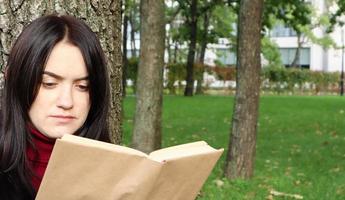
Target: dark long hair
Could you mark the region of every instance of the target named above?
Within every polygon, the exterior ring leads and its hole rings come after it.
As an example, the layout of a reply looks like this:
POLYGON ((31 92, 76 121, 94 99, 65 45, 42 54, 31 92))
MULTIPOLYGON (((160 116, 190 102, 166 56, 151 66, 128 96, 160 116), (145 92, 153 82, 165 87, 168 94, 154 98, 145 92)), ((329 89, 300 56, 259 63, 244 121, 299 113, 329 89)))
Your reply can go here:
POLYGON ((75 134, 85 137, 109 142, 109 137, 107 120, 110 94, 109 90, 107 70, 103 52, 96 36, 84 22, 71 16, 62 16, 51 15, 41 17, 35 20, 25 28, 16 41, 10 53, 6 70, 6 77, 3 91, 0 138, 0 195, 2 190, 7 190, 7 194, 15 193, 23 195, 21 199, 32 199, 36 195, 31 183, 32 172, 27 163, 26 150, 27 146, 32 144, 31 137, 27 129, 28 122, 30 122, 28 112, 37 95, 42 79, 42 75, 45 65, 50 53, 56 44, 66 38, 68 42, 78 47, 82 53, 87 68, 90 86, 89 92, 91 105, 89 113, 85 122, 75 134))

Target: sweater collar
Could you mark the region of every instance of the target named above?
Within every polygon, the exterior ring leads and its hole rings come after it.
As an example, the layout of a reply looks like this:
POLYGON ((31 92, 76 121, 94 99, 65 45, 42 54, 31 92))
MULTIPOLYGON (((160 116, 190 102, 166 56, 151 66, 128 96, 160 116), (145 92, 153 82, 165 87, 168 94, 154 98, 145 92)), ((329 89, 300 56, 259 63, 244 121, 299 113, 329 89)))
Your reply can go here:
POLYGON ((31 135, 32 141, 32 142, 34 146, 33 148, 32 145, 28 145, 27 152, 28 158, 30 161, 41 162, 48 162, 55 143, 56 139, 50 138, 46 136, 39 131, 35 128, 31 126, 29 126, 29 131, 31 135))

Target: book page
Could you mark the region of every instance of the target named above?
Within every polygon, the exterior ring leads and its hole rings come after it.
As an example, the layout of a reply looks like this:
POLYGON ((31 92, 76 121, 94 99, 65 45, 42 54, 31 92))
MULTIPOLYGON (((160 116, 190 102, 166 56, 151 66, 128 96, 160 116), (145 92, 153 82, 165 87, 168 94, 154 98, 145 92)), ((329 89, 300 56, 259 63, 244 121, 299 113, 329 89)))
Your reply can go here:
POLYGON ((194 155, 209 153, 217 151, 217 150, 208 145, 206 142, 202 141, 197 141, 199 142, 196 142, 180 145, 175 146, 162 149, 152 152, 149 154, 149 158, 156 161, 161 162, 168 160, 179 158, 186 157, 194 155))
POLYGON ((89 141, 91 139, 81 140, 72 136, 68 136, 63 139, 58 139, 55 145, 40 187, 35 200, 130 200, 146 200, 149 192, 152 191, 153 186, 161 170, 162 164, 151 160, 146 157, 138 155, 130 155, 126 148, 124 153, 113 149, 112 145, 105 147, 99 147, 108 143, 101 143, 89 141))
POLYGON ((61 139, 61 140, 69 142, 90 147, 94 147, 103 149, 111 151, 121 152, 126 153, 132 155, 137 155, 147 157, 148 155, 138 150, 133 149, 131 148, 118 145, 95 140, 73 135, 65 134, 61 139))
POLYGON ((162 169, 149 196, 150 197, 146 199, 153 200, 194 200, 198 194, 200 190, 223 151, 223 149, 218 150, 213 150, 210 152, 204 152, 207 150, 200 150, 205 153, 200 153, 193 155, 170 159, 165 161, 162 169))

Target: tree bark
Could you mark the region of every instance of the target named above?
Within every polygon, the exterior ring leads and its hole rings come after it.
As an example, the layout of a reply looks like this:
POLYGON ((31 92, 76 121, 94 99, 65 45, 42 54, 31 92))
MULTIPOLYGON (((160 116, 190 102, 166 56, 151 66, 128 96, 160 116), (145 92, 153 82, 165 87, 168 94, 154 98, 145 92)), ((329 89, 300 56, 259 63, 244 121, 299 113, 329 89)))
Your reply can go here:
POLYGON ((297 46, 294 58, 291 64, 291 67, 297 68, 300 67, 300 62, 299 64, 300 56, 300 51, 302 44, 301 37, 301 33, 297 33, 297 46))
POLYGON ((204 15, 203 28, 201 45, 201 49, 200 53, 199 62, 202 66, 202 68, 200 72, 198 72, 202 74, 200 75, 199 76, 197 80, 197 83, 196 94, 203 94, 203 88, 202 88, 204 69, 204 62, 205 54, 207 46, 207 38, 209 22, 209 14, 206 12, 204 15))
POLYGON ((197 33, 197 4, 198 0, 192 0, 190 8, 191 15, 190 13, 190 19, 188 20, 188 24, 190 27, 189 43, 189 47, 187 61, 186 72, 187 70, 186 81, 186 85, 184 93, 184 96, 193 96, 194 88, 194 64, 196 47, 197 33))
POLYGON ((262 18, 263 0, 242 0, 240 4, 238 31, 238 42, 237 83, 234 110, 232 122, 232 127, 229 145, 225 167, 225 173, 226 177, 233 179, 241 177, 242 178, 249 178, 253 175, 255 155, 256 139, 259 99, 260 77, 260 56, 261 24, 262 18))
POLYGON ((34 19, 42 15, 56 13, 73 15, 84 20, 98 36, 106 55, 110 77, 111 93, 111 109, 109 119, 111 138, 113 143, 121 143, 121 129, 122 93, 122 72, 121 39, 121 4, 120 0, 95 0, 91 1, 71 0, 72 1, 56 0, 43 1, 37 0, 19 0, 21 1, 10 0, 6 1, 0 0, 0 48, 0 65, 5 67, 8 54, 13 43, 25 25, 34 19))
POLYGON ((147 153, 152 151, 161 147, 161 129, 163 76, 165 36, 164 6, 164 0, 141 0, 141 23, 140 60, 138 72, 136 108, 133 136, 133 147, 147 153))

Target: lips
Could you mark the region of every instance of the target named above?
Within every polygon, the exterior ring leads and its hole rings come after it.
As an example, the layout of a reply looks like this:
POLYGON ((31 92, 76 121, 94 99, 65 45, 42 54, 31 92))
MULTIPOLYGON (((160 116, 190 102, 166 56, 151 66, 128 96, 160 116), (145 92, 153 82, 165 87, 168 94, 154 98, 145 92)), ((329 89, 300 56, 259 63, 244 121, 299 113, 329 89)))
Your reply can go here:
POLYGON ((59 122, 63 123, 67 123, 72 121, 77 118, 71 115, 51 115, 48 117, 50 117, 58 121, 59 122))
POLYGON ((75 117, 71 115, 49 115, 52 117, 57 118, 61 118, 66 119, 64 118, 69 119, 74 119, 75 117))

